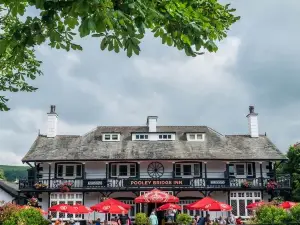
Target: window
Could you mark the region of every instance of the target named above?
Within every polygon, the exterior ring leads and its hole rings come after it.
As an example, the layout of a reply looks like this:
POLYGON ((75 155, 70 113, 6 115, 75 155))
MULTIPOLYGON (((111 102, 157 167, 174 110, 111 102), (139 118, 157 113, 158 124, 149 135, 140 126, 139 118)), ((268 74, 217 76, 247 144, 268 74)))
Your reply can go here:
POLYGON ((179 163, 175 164, 175 176, 179 177, 190 176, 200 176, 201 172, 200 163, 184 163, 180 164, 179 163))
MULTIPOLYGON (((50 206, 53 206, 59 204, 70 204, 68 205, 82 204, 83 200, 83 196, 82 193, 57 193, 53 192, 55 193, 51 193, 50 198, 50 206)), ((74 219, 79 220, 83 219, 83 215, 79 214, 71 214, 65 213, 51 212, 51 214, 53 217, 53 219, 61 218, 62 219, 69 219, 73 218, 74 219)))
POLYGON ((181 206, 181 212, 183 212, 190 215, 191 216, 201 215, 201 211, 197 210, 188 210, 185 206, 195 202, 195 198, 194 200, 180 200, 178 204, 179 205, 181 206))
POLYGON ((233 164, 230 164, 229 167, 229 176, 234 176, 235 174, 235 169, 233 164))
POLYGON ((136 139, 137 140, 148 140, 148 135, 146 134, 137 134, 135 135, 136 139))
POLYGON ((159 134, 159 140, 172 140, 172 135, 170 134, 159 134))
POLYGON ((135 177, 137 174, 136 168, 136 164, 135 163, 131 163, 127 164, 121 163, 120 164, 112 163, 110 166, 111 170, 110 173, 111 177, 135 177))
POLYGON ((236 175, 239 176, 244 176, 245 174, 245 165, 243 164, 237 164, 236 167, 236 175))
POLYGON ((204 134, 202 133, 188 133, 187 136, 187 140, 190 141, 204 141, 204 134))
POLYGON ((120 134, 113 133, 111 134, 103 134, 102 137, 102 141, 120 141, 120 134))
POLYGON ((231 205, 233 209, 232 211, 235 216, 248 217, 251 215, 249 210, 246 209, 246 206, 254 202, 258 202, 261 201, 261 193, 260 191, 252 192, 248 191, 246 191, 241 192, 231 192, 230 195, 230 205, 231 205))
POLYGON ((80 164, 58 164, 57 167, 56 176, 59 178, 71 178, 82 177, 82 165, 80 164))

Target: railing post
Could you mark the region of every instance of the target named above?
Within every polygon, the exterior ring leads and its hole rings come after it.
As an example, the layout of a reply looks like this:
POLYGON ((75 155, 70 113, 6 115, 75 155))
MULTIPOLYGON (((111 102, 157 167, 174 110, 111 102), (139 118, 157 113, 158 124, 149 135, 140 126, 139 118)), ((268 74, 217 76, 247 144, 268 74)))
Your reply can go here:
POLYGON ((49 167, 48 181, 48 188, 50 188, 51 184, 51 163, 48 163, 49 167))
POLYGON ((260 169, 261 183, 261 187, 263 187, 264 186, 263 181, 264 181, 262 167, 262 162, 258 162, 260 163, 260 169))
POLYGON ((205 187, 207 187, 207 162, 204 162, 204 174, 205 178, 204 176, 205 180, 205 187))

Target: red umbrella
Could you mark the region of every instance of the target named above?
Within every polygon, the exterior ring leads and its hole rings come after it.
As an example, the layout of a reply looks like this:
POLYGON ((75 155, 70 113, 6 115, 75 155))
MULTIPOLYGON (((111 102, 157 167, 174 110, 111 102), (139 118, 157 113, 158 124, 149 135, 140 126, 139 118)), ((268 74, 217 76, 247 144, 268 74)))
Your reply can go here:
POLYGON ((293 202, 287 201, 282 203, 278 206, 284 208, 285 209, 289 209, 297 205, 298 204, 300 203, 297 203, 293 202))
POLYGON ((169 203, 162 205, 158 208, 157 209, 158 211, 162 211, 166 210, 173 209, 181 210, 181 206, 180 206, 176 204, 169 203))
POLYGON ((215 202, 204 205, 204 207, 200 209, 204 211, 231 211, 232 209, 233 208, 229 205, 228 204, 216 201, 215 202))
POLYGON ((148 192, 147 193, 136 198, 135 197, 135 202, 138 203, 171 203, 179 202, 179 198, 178 198, 163 191, 161 191, 157 189, 153 189, 152 191, 148 192))
POLYGON ((91 207, 92 210, 100 212, 109 213, 122 213, 122 211, 128 212, 127 211, 132 207, 129 205, 114 199, 108 199, 104 201, 91 207))
POLYGON ((59 205, 55 205, 49 208, 48 207, 48 211, 60 212, 63 213, 75 213, 77 212, 75 208, 73 206, 65 204, 57 204, 59 205))
POLYGON ((246 206, 247 209, 254 209, 259 207, 265 204, 265 202, 261 201, 259 202, 254 202, 246 206))
POLYGON ((89 208, 83 205, 79 204, 76 204, 73 206, 76 211, 77 211, 76 214, 82 214, 91 213, 94 211, 89 208))
POLYGON ((204 207, 206 205, 214 202, 217 201, 209 197, 206 197, 202 199, 197 201, 198 202, 195 202, 185 206, 188 209, 199 209, 204 207))

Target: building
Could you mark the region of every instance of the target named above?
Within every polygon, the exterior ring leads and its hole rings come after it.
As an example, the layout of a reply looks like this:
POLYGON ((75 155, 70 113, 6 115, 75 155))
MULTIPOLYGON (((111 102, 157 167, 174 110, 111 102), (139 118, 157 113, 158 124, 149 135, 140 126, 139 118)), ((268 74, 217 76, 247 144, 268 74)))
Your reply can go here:
MULTIPOLYGON (((147 204, 134 204, 134 198, 154 188, 159 188, 179 197, 183 212, 193 215, 200 212, 186 210, 183 206, 203 197, 209 195, 217 200, 231 204, 235 215, 249 217, 246 205, 255 201, 263 200, 268 201, 271 197, 266 190, 266 186, 270 178, 276 179, 278 185, 275 189, 290 191, 290 181, 289 176, 276 174, 275 162, 284 162, 286 158, 269 139, 266 135, 259 135, 258 128, 258 114, 254 112, 254 107, 250 106, 248 116, 249 134, 241 135, 224 135, 206 126, 158 126, 158 116, 148 116, 146 126, 99 126, 83 136, 75 135, 57 135, 57 128, 58 116, 55 110, 55 106, 51 106, 51 110, 48 114, 48 129, 46 135, 39 135, 22 161, 31 167, 27 179, 20 180, 20 190, 38 197, 41 205, 45 211, 50 206, 60 203, 65 203, 69 204, 80 203, 90 206, 108 197, 116 198, 132 205, 131 215, 141 211, 149 213, 155 205, 147 204), (66 182, 71 182, 72 186, 68 192, 61 192, 62 185, 66 182), (250 188, 242 186, 247 181, 252 184, 250 188)), ((74 215, 59 214, 67 218, 74 215)))
POLYGON ((0 180, 0 203, 14 203, 18 202, 20 204, 24 204, 26 200, 25 196, 18 193, 19 189, 18 181, 14 182, 9 182, 4 180, 0 180))

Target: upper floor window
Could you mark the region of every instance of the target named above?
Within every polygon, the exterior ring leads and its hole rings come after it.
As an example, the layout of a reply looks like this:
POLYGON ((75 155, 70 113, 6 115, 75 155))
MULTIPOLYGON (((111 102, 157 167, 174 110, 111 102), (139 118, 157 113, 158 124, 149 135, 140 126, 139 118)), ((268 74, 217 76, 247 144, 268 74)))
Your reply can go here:
POLYGON ((148 134, 136 134, 135 137, 136 140, 148 140, 149 139, 148 134))
POLYGON ((102 141, 120 141, 120 134, 116 133, 107 133, 105 134, 106 133, 102 134, 102 141))
POLYGON ((187 140, 190 141, 204 141, 204 134, 202 133, 188 133, 187 136, 187 140))
POLYGON ((56 177, 59 178, 73 178, 82 177, 83 172, 82 169, 82 165, 80 164, 57 164, 56 177))
POLYGON ((136 177, 137 172, 136 167, 136 163, 117 163, 111 163, 110 168, 111 166, 110 175, 112 177, 136 177))
POLYGON ((234 164, 230 164, 229 167, 229 175, 232 176, 243 177, 250 176, 254 176, 254 167, 253 163, 238 163, 234 164))
POLYGON ((172 134, 159 134, 158 138, 159 136, 159 140, 172 140, 172 134))
POLYGON ((193 176, 201 176, 201 164, 199 163, 176 163, 175 166, 175 175, 176 177, 193 176))

